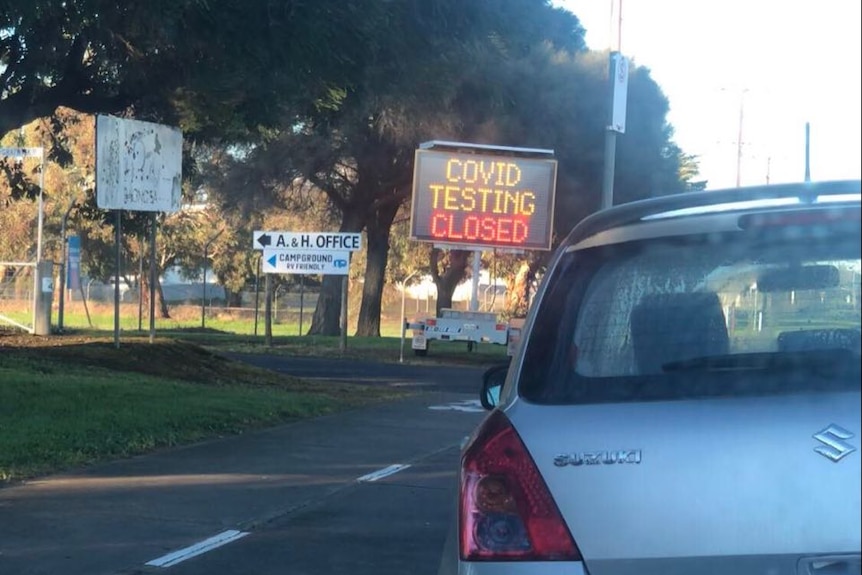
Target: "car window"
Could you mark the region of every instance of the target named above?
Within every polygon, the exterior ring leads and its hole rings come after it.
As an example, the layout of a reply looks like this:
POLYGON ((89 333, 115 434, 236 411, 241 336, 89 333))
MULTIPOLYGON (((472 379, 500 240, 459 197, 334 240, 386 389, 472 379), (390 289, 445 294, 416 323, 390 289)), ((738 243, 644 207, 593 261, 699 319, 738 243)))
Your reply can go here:
MULTIPOLYGON (((744 381, 781 371, 781 361, 797 361, 819 354, 837 354, 858 365, 860 338, 860 252, 858 234, 835 235, 821 241, 785 234, 764 238, 734 232, 718 236, 695 236, 581 250, 565 255, 543 301, 524 358, 523 388, 529 398, 551 400, 585 394, 577 388, 590 388, 589 396, 598 401, 610 399, 620 378, 658 386, 676 381, 681 396, 692 380, 733 375, 744 381), (608 379, 605 397, 600 390, 603 381, 608 379)), ((724 388, 731 394, 737 386, 724 388)))

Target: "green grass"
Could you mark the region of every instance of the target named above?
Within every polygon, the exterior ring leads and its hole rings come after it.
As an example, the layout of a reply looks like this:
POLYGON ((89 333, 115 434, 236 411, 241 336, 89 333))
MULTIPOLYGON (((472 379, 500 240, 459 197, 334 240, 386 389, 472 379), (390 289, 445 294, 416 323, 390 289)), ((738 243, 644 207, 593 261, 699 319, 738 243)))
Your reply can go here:
MULTIPOLYGON (((63 333, 43 338, 0 329, 0 484, 243 431, 401 397, 407 393, 380 387, 311 383, 228 360, 223 354, 233 352, 312 356, 395 362, 403 356, 404 363, 489 365, 506 361, 506 347, 482 343, 469 353, 465 342, 432 342, 427 357, 414 356, 408 332, 402 346, 400 322, 383 323, 383 338, 349 336, 342 350, 342 337, 300 336, 298 323, 273 322, 272 345, 267 345, 262 317, 254 335, 254 320, 227 315, 207 317, 205 330, 193 310, 182 310, 172 318, 157 320, 155 342, 149 343, 149 324, 145 317, 138 331, 137 306, 122 306, 120 346, 113 345, 113 309, 105 306, 91 308, 92 329, 82 308, 65 310, 63 333)), ((56 312, 51 323, 58 325, 56 312)), ((306 330, 311 318, 303 322, 306 330)))
POLYGON ((196 343, 207 349, 218 352, 253 353, 292 356, 327 357, 394 363, 403 359, 403 363, 422 365, 448 364, 477 365, 483 366, 507 361, 507 351, 505 346, 485 343, 476 345, 473 351, 468 351, 466 342, 454 342, 432 341, 427 356, 416 356, 412 349, 409 334, 402 344, 400 337, 347 337, 345 349, 341 349, 342 339, 337 336, 273 336, 271 346, 267 345, 264 336, 253 337, 216 333, 189 333, 181 330, 176 332, 160 332, 160 337, 179 338, 196 343))
POLYGON ((406 395, 386 389, 344 385, 310 383, 223 359, 187 343, 160 341, 154 344, 130 341, 117 350, 108 342, 29 348, 0 347, 0 483, 17 480, 205 439, 333 412, 406 395))

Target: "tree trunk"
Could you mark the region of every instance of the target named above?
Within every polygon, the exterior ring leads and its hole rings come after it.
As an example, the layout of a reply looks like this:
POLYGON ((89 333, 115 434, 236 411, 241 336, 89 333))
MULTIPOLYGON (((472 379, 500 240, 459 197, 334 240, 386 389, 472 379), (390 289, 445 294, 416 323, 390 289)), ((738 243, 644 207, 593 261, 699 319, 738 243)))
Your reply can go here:
POLYGON ((525 317, 529 308, 530 290, 532 279, 531 267, 529 262, 525 261, 520 266, 513 281, 508 285, 506 312, 507 316, 516 318, 525 317))
POLYGON ((312 322, 307 334, 312 335, 335 336, 340 335, 340 309, 342 281, 341 276, 327 275, 323 277, 316 306, 312 318, 312 322))
POLYGON ((242 307, 242 292, 239 291, 229 290, 226 289, 226 299, 227 297, 226 306, 229 307, 235 307, 237 308, 242 307))
POLYGON ((156 301, 158 305, 161 319, 169 319, 170 317, 169 309, 166 302, 165 302, 163 290, 160 280, 156 277, 156 301))
MULTIPOLYGON (((157 274, 155 289, 155 306, 161 319, 170 319, 169 309, 164 299, 163 289, 157 274)), ((141 279, 142 299, 143 306, 146 310, 150 309, 149 305, 150 297, 149 273, 145 273, 141 279)))
POLYGON ((466 278, 466 272, 471 251, 459 250, 452 250, 448 252, 448 267, 440 271, 441 257, 441 250, 434 248, 431 253, 431 274, 437 289, 436 313, 439 318, 442 309, 451 308, 453 295, 458 284, 466 278))
MULTIPOLYGON (((308 335, 337 336, 341 334, 340 325, 341 299, 342 293, 342 276, 324 275, 308 335)), ((342 221, 339 232, 352 233, 360 232, 362 228, 361 215, 357 217, 358 210, 354 209, 342 214, 342 221)))
POLYGON ((367 243, 366 264, 362 296, 358 319, 356 336, 380 337, 380 331, 383 291, 385 283, 385 273, 388 260, 390 231, 399 207, 398 202, 393 202, 376 211, 373 219, 369 221, 366 230, 367 243))

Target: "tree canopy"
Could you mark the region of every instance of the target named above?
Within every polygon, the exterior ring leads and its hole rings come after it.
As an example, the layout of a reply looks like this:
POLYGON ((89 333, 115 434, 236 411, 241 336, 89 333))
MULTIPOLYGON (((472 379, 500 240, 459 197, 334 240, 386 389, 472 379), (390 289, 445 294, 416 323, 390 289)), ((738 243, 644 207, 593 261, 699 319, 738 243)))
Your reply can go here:
POLYGON ((286 102, 321 106, 332 105, 362 67, 363 52, 374 44, 370 34, 385 24, 385 3, 368 0, 317 0, 310 2, 279 0, 154 0, 144 3, 116 2, 112 0, 32 0, 25 2, 5 2, 0 17, 0 134, 51 114, 61 105, 86 113, 120 113, 133 108, 136 116, 181 126, 186 135, 241 138, 279 119, 286 102))
MULTIPOLYGON (((559 163, 554 229, 558 239, 599 206, 607 98, 608 53, 587 51, 578 17, 543 0, 171 0, 156 0, 141 6, 120 6, 108 0, 33 0, 0 10, 0 135, 38 119, 57 162, 68 170, 87 169, 65 134, 74 126, 64 107, 88 114, 111 113, 177 125, 183 129, 185 190, 189 196, 203 190, 209 205, 205 223, 200 215, 163 218, 164 265, 178 263, 191 269, 203 263, 198 254, 216 220, 226 231, 215 245, 213 265, 222 283, 238 289, 255 268, 246 240, 254 229, 277 222, 296 226, 323 225, 367 235, 358 333, 379 335, 381 296, 393 252, 399 265, 415 265, 415 256, 406 257, 397 219, 404 219, 411 191, 414 150, 420 142, 439 139, 554 150, 559 163), (188 253, 170 249, 170 245, 190 245, 188 253)), ((667 122, 668 101, 645 67, 630 67, 627 132, 618 141, 616 203, 660 194, 678 193, 696 186, 696 160, 674 145, 672 128, 667 122)), ((467 253, 429 250, 421 250, 443 300, 467 272, 467 253)), ((311 330, 319 334, 337 333, 340 279, 326 276, 311 330)), ((12 192, 0 198, 13 203, 33 193, 31 180, 6 164, 12 192)), ((542 254, 527 254, 528 270, 517 275, 529 279, 544 262, 542 254)), ((79 214, 96 222, 104 217, 90 200, 79 214)), ((521 265, 514 260, 506 264, 514 273, 521 265)))

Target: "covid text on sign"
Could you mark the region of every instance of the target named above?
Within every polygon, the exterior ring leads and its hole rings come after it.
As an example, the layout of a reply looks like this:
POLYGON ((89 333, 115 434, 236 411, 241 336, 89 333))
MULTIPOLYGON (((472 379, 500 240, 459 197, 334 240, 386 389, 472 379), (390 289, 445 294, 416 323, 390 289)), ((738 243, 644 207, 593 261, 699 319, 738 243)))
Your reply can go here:
POLYGON ((416 240, 467 246, 533 249, 550 249, 557 161, 550 159, 524 158, 418 149, 415 162, 411 219, 411 237, 416 240))

